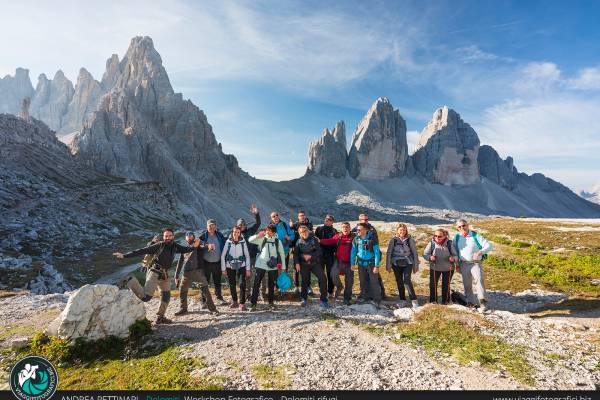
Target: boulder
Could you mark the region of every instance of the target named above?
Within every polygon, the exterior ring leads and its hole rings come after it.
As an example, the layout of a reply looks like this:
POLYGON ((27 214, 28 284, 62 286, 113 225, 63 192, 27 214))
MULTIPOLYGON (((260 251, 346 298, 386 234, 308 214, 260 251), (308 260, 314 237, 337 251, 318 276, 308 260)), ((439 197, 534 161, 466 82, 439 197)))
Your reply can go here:
POLYGON ((137 321, 145 318, 146 312, 144 305, 130 290, 121 290, 113 285, 99 284, 95 285, 86 285, 71 294, 65 309, 53 323, 48 333, 67 339, 75 339, 81 337, 91 340, 96 340, 110 336, 125 337, 129 336, 129 327, 137 321))
POLYGON ((307 173, 312 173, 335 178, 340 178, 346 176, 347 172, 347 161, 348 155, 346 147, 345 125, 343 121, 339 121, 331 132, 326 128, 319 139, 310 143, 308 152, 309 162, 307 173))
POLYGON ((397 320, 403 322, 407 322, 411 321, 415 314, 415 311, 411 308, 398 308, 393 311, 393 314, 396 319, 397 320))
POLYGON ((378 98, 361 121, 353 134, 352 145, 349 154, 348 164, 350 175, 357 180, 377 180, 404 175, 408 156, 408 151, 406 133, 406 122, 401 116, 398 110, 394 110, 393 106, 387 98, 378 98))
POLYGON ((458 113, 445 106, 434 111, 432 119, 420 134, 416 152, 412 156, 413 163, 417 171, 431 182, 447 185, 468 185, 478 183, 479 177, 478 156, 480 143, 477 134, 469 124, 464 122, 458 113))

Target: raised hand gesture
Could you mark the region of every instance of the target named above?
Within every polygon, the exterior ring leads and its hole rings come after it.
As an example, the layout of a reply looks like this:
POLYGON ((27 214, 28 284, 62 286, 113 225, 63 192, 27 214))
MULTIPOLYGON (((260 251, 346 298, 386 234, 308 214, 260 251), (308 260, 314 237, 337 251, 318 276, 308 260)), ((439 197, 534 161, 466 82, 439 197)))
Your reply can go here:
POLYGON ((124 257, 123 253, 119 252, 115 252, 114 254, 113 252, 113 255, 120 259, 123 259, 124 257))
POLYGON ((259 212, 257 207, 255 203, 251 204, 250 209, 251 213, 254 214, 258 214, 258 212, 259 212))

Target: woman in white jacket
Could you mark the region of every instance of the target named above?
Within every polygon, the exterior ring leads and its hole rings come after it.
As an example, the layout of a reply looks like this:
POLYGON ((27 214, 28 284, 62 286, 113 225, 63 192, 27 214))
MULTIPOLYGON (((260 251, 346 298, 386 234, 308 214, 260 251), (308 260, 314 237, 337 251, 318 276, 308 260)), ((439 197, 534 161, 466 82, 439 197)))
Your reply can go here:
POLYGON ((227 273, 232 300, 231 308, 238 308, 242 311, 246 310, 245 302, 246 300, 246 278, 249 278, 251 273, 251 263, 247 244, 242 235, 240 228, 236 226, 232 229, 232 233, 225 243, 221 256, 221 271, 227 273), (240 282, 240 298, 238 304, 237 285, 238 278, 240 282))

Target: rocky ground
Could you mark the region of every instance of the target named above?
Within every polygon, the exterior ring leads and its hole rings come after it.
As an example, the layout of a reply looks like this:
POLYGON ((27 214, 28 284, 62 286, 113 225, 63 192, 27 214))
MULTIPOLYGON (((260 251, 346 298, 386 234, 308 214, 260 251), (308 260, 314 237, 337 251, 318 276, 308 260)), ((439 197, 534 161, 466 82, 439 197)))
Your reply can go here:
MULTIPOLYGON (((533 290, 511 295, 506 292, 490 292, 490 300, 493 310, 483 315, 457 305, 450 306, 475 323, 482 332, 524 350, 526 359, 534 369, 534 385, 528 386, 502 369, 487 369, 476 362, 460 363, 450 356, 428 352, 423 348, 398 341, 394 335, 373 333, 369 327, 387 328, 409 323, 399 320, 414 317, 410 308, 394 313, 394 301, 388 301, 379 311, 369 304, 345 306, 333 301, 333 307, 325 312, 318 307, 318 299, 314 298, 308 308, 302 310, 295 299, 281 300, 273 312, 260 304, 257 312, 240 312, 221 305, 219 316, 213 316, 193 302, 190 314, 177 318, 173 316, 179 301, 174 298, 167 315, 175 320, 174 324, 157 326, 143 346, 157 346, 163 343, 172 343, 181 349, 183 357, 202 358, 204 367, 190 373, 218 378, 224 387, 232 389, 275 388, 310 389, 507 389, 531 387, 541 389, 597 389, 600 381, 600 358, 598 354, 600 315, 596 310, 560 317, 537 317, 533 312, 546 305, 563 300, 562 294, 533 290)), ((46 326, 65 307, 67 294, 33 295, 23 293, 0 299, 3 331, 0 347, 8 347, 46 326)), ((158 298, 146 304, 148 318, 152 319, 158 305, 158 298)), ((423 306, 416 314, 426 312, 432 306, 423 306)))

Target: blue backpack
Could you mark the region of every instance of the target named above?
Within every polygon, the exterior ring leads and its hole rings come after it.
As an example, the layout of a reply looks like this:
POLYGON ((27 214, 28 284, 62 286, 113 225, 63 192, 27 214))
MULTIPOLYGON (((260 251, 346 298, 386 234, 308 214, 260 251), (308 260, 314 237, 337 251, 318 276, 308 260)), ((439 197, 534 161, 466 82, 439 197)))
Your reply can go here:
POLYGON ((277 278, 276 283, 280 291, 284 292, 288 290, 292 287, 292 282, 289 276, 286 272, 281 272, 277 278))

